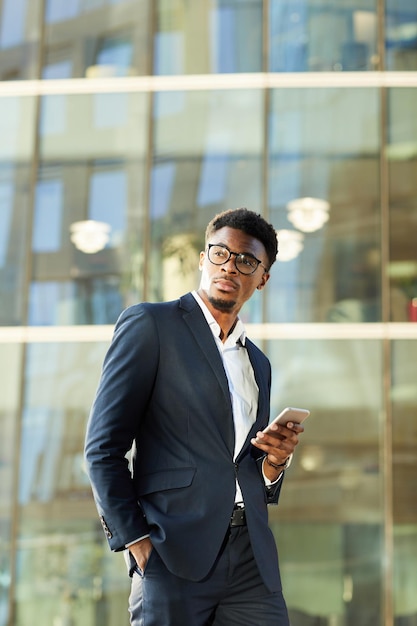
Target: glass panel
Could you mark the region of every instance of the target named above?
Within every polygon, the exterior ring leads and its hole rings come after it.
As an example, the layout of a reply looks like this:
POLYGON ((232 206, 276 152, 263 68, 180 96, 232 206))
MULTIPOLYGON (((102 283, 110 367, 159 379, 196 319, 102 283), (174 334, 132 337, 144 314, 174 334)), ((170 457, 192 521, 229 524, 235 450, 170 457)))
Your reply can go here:
POLYGON ((269 193, 270 217, 278 231, 279 246, 278 263, 273 267, 271 279, 265 294, 268 299, 268 321, 281 322, 373 322, 381 320, 380 291, 380 237, 378 91, 371 89, 341 89, 291 90, 273 90, 271 96, 269 174, 269 193))
POLYGON ((417 70, 417 4, 408 0, 386 0, 386 13, 385 17, 386 23, 386 69, 391 70, 401 70, 399 71, 417 70))
POLYGON ((45 8, 45 62, 43 72, 44 78, 66 78, 69 71, 71 77, 85 77, 89 78, 115 76, 144 75, 150 72, 150 0, 68 0, 47 0, 45 8))
POLYGON ((255 72, 262 71, 262 0, 202 0, 192 3, 185 0, 159 0, 157 4, 157 20, 155 40, 154 74, 189 74, 255 72))
POLYGON ((4 0, 0 5, 0 80, 9 80, 32 79, 38 78, 39 66, 39 30, 40 20, 41 0, 4 0))
POLYGON ((26 277, 26 254, 30 223, 29 205, 30 199, 31 162, 32 158, 35 118, 35 100, 29 97, 17 98, 0 98, 0 265, 0 325, 19 325, 25 323, 24 301, 26 277))
POLYGON ((389 166, 390 240, 390 257, 389 272, 391 284, 391 320, 401 322, 417 322, 417 158, 417 121, 415 112, 417 108, 417 89, 390 89, 389 94, 389 117, 387 154, 389 166))
POLYGON ((16 461, 18 457, 17 446, 17 439, 20 397, 21 363, 22 352, 21 345, 7 344, 0 344, 0 373, 2 385, 2 391, 0 398, 0 538, 0 622, 2 626, 10 623, 9 608, 9 599, 11 580, 11 546, 12 536, 15 532, 14 500, 15 496, 14 491, 16 471, 17 470, 16 461))
POLYGON ((417 510, 415 492, 415 479, 417 472, 417 390, 415 366, 417 359, 417 341, 399 340, 393 343, 392 394, 393 424, 393 498, 394 520, 394 609, 396 626, 414 626, 417 622, 417 599, 415 591, 417 587, 417 510))
POLYGON ((112 68, 112 74, 124 76, 129 75, 131 71, 133 56, 133 42, 130 37, 129 33, 112 36, 104 36, 98 43, 98 49, 96 55, 96 65, 100 68, 112 68))
POLYGON ((36 325, 75 324, 113 324, 122 309, 142 297, 144 251, 143 240, 144 212, 144 169, 147 133, 147 94, 101 94, 89 96, 49 96, 42 100, 40 128, 41 138, 40 148, 41 164, 36 188, 32 240, 33 261, 29 308, 29 323, 36 325))
POLYGON ((280 555, 283 584, 293 626, 313 626, 320 624, 335 626, 369 626, 383 623, 381 592, 384 572, 383 543, 384 510, 383 501, 383 476, 380 466, 380 447, 383 433, 382 408, 382 345, 378 341, 351 339, 347 340, 275 341, 268 344, 273 373, 271 401, 273 415, 286 406, 299 406, 309 408, 311 412, 285 480, 279 506, 270 508, 271 521, 280 555))
POLYGON ((17 561, 16 626, 31 624, 33 615, 40 624, 85 624, 101 626, 112 626, 123 623, 129 587, 129 580, 122 555, 117 558, 108 548, 93 501, 89 482, 83 466, 83 450, 86 422, 107 344, 79 343, 74 341, 63 344, 33 344, 28 347, 26 370, 25 399, 20 457, 20 484, 19 489, 20 519, 17 561))
MULTIPOLYGON (((263 99, 261 91, 234 91, 157 93, 155 103, 155 124, 154 157, 151 188, 152 264, 150 297, 155 300, 171 299, 198 285, 199 277, 198 267, 200 251, 204 249, 205 226, 216 213, 227 208, 242 206, 259 210, 261 205, 262 129, 262 113, 263 99)), ((254 306, 259 313, 259 304, 254 306)))
POLYGON ((73 71, 73 62, 71 58, 71 48, 63 48, 61 49, 56 49, 49 51, 46 57, 42 71, 42 79, 64 79, 71 78, 73 71))
POLYGON ((330 2, 326 0, 270 0, 270 58, 269 67, 272 72, 338 71, 360 71, 377 69, 379 61, 377 53, 377 0, 334 0, 330 2))

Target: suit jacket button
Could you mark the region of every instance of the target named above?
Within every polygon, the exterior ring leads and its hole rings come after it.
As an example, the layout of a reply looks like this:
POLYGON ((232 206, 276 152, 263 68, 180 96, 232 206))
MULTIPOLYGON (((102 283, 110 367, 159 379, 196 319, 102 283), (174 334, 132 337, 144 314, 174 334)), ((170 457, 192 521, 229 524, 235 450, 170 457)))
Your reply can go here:
POLYGON ((106 522, 103 516, 100 516, 100 519, 104 532, 108 539, 111 539, 113 535, 108 527, 106 522))

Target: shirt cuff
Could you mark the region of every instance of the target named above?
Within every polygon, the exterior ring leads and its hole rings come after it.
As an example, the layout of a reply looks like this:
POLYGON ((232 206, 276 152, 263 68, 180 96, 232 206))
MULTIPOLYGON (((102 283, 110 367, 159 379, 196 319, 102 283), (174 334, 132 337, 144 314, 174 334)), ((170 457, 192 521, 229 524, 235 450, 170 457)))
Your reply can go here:
POLYGON ((283 474, 284 469, 288 469, 292 461, 293 454, 291 454, 288 458, 286 463, 286 467, 282 470, 278 477, 275 481, 270 481, 264 472, 264 465, 266 457, 266 455, 264 458, 262 464, 262 470, 264 481, 266 486, 271 486, 277 484, 281 478, 283 474))
POLYGON ((148 534, 146 534, 126 544, 125 543, 125 548, 129 548, 132 545, 143 539, 150 537, 150 535, 148 534))

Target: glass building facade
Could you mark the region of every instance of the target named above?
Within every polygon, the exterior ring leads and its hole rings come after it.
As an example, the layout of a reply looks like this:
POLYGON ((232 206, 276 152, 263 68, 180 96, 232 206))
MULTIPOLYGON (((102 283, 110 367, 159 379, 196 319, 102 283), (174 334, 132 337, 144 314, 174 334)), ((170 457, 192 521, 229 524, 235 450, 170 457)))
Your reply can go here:
POLYGON ((122 557, 110 553, 97 516, 83 464, 85 426, 114 323, 121 310, 137 300, 170 300, 198 285, 198 256, 207 222, 222 209, 244 206, 260 212, 276 226, 281 249, 267 288, 254 297, 242 313, 249 334, 267 353, 273 365, 272 414, 287 405, 306 406, 312 411, 278 506, 270 511, 292 626, 416 626, 417 622, 417 304, 417 3, 410 0, 31 0, 0 0, 0 593, 0 626, 27 626, 34 622, 50 626, 110 626, 127 624, 128 579, 122 557))

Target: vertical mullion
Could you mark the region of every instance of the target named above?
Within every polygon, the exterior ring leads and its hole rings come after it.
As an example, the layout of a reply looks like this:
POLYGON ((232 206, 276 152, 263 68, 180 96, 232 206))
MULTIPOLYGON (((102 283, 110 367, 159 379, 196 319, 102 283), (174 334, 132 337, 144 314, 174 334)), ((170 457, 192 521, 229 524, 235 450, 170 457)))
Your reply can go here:
MULTIPOLYGON (((149 91, 148 97, 147 124, 147 140, 145 164, 144 190, 143 241, 144 256, 143 263, 143 300, 149 300, 149 284, 151 249, 152 251, 151 238, 151 220, 150 213, 151 189, 153 162, 154 146, 154 108, 155 96, 153 91, 149 91)), ((157 16, 159 0, 149 0, 149 26, 150 40, 149 45, 150 53, 148 59, 148 75, 152 77, 154 70, 154 57, 156 29, 158 21, 157 16)))
MULTIPOLYGON (((28 347, 28 343, 22 343, 20 368, 19 397, 16 413, 17 421, 13 444, 14 453, 13 458, 12 500, 10 546, 10 563, 9 612, 8 625, 16 624, 17 559, 20 511, 19 500, 20 468, 21 454, 20 456, 25 396, 25 375, 28 347)), ((25 263, 22 304, 22 325, 27 326, 29 321, 30 287, 32 276, 33 263, 32 240, 37 180, 38 176, 40 155, 40 140, 39 135, 41 108, 41 97, 38 93, 35 97, 35 109, 33 119, 34 124, 33 155, 29 179, 28 210, 25 263)), ((36 78, 41 79, 45 44, 45 26, 44 21, 46 0, 39 0, 39 39, 36 78)))
POLYGON ((270 0, 263 0, 262 9, 262 70, 265 74, 269 71, 270 63, 269 65, 270 51, 270 38, 269 34, 270 30, 270 0))
MULTIPOLYGON (((269 156, 269 123, 268 125, 271 96, 270 88, 266 87, 263 92, 263 133, 262 172, 262 196, 261 200, 262 204, 262 214, 267 220, 269 217, 269 156)), ((270 43, 269 30, 269 24, 270 4, 269 0, 263 0, 262 13, 262 46, 263 72, 268 74, 269 70, 270 43)), ((262 305, 261 318, 264 323, 268 321, 268 290, 262 291, 262 305)), ((265 351, 265 339, 261 345, 265 351)))
MULTIPOLYGON (((384 560, 381 564, 383 575, 382 586, 383 610, 383 622, 385 626, 392 626, 394 622, 393 581, 393 490, 392 409, 390 396, 391 382, 392 352, 392 341, 387 335, 382 341, 382 383, 383 405, 384 409, 382 413, 385 417, 382 435, 381 463, 383 480, 383 545, 384 560)), ((380 229, 381 243, 381 315, 383 324, 389 324, 390 318, 390 287, 389 276, 387 271, 390 257, 389 222, 390 218, 389 203, 389 169, 387 157, 388 125, 388 88, 381 86, 379 90, 380 108, 380 174, 381 224, 380 229)), ((386 0, 377 0, 378 46, 379 70, 386 71, 385 42, 385 22, 386 0)))
MULTIPOLYGON (((394 623, 393 608, 393 472, 392 461, 393 457, 391 389, 392 345, 392 339, 386 336, 382 341, 382 366, 383 370, 382 383, 383 402, 385 419, 383 430, 382 457, 382 465, 384 481, 384 551, 385 557, 384 578, 384 626, 390 626, 394 623)), ((390 315, 390 287, 388 269, 390 252, 389 237, 389 194, 388 165, 386 157, 386 129, 388 121, 387 106, 388 90, 381 87, 380 92, 381 143, 380 166, 381 224, 381 295, 382 322, 388 326, 390 315)))

